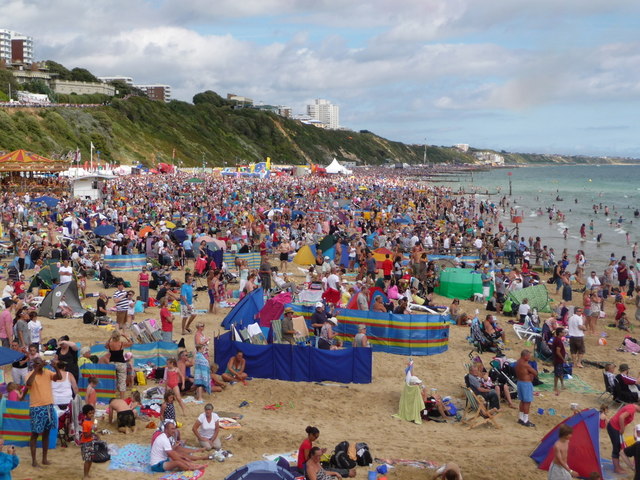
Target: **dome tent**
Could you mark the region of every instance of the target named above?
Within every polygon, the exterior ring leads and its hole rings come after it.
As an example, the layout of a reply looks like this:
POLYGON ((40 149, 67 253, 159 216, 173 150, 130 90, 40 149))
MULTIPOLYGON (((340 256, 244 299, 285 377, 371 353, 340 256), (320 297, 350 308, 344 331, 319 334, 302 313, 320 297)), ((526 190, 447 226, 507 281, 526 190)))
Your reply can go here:
POLYGON ((237 469, 226 477, 225 480, 294 480, 294 475, 290 472, 279 466, 276 462, 264 461, 255 461, 237 469))

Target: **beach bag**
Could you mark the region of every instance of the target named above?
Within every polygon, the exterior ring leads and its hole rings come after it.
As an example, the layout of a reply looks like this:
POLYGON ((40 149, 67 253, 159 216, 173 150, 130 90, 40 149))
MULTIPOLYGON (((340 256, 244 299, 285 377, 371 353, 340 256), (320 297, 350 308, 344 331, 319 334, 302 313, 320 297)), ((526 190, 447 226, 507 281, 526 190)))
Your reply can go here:
POLYGON ((513 302, 509 299, 507 299, 504 303, 502 311, 506 314, 511 313, 512 313, 512 306, 513 302))
POLYGON ((343 469, 349 470, 356 467, 357 463, 356 461, 351 459, 348 454, 349 442, 343 441, 336 445, 334 452, 330 460, 331 465, 338 468, 343 469))
POLYGON ((136 373, 136 377, 138 385, 142 386, 146 386, 146 384, 147 384, 145 375, 143 371, 137 371, 136 373))
POLYGON ((362 466, 367 466, 373 463, 373 459, 367 444, 363 442, 357 442, 356 445, 356 453, 357 457, 356 461, 357 465, 362 466))
POLYGON ((106 442, 100 441, 94 441, 94 448, 92 460, 93 463, 105 463, 111 459, 106 442))
POLYGON ((83 314, 83 324, 94 324, 95 322, 95 314, 93 313, 94 312, 88 311, 83 314))

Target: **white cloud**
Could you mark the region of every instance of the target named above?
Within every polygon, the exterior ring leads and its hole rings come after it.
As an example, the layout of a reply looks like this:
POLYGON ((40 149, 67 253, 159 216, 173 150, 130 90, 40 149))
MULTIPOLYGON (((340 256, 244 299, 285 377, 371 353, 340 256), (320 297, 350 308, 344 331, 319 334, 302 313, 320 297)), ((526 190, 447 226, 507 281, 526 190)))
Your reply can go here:
POLYGON ((10 28, 35 36, 36 57, 54 59, 70 67, 84 66, 98 75, 119 74, 133 76, 138 83, 170 83, 176 98, 190 100, 195 93, 211 88, 221 94, 233 92, 269 103, 288 104, 301 111, 305 102, 314 98, 329 98, 342 106, 342 117, 356 128, 367 128, 367 120, 383 126, 385 117, 394 120, 377 132, 419 131, 415 124, 425 119, 440 120, 442 132, 463 115, 489 118, 497 112, 520 114, 533 108, 589 102, 637 101, 640 90, 640 44, 635 42, 635 32, 623 22, 611 29, 596 28, 607 18, 633 18, 640 10, 636 1, 574 0, 505 1, 501 0, 371 0, 367 1, 319 0, 182 0, 148 1, 114 0, 0 0, 1 28, 10 28))

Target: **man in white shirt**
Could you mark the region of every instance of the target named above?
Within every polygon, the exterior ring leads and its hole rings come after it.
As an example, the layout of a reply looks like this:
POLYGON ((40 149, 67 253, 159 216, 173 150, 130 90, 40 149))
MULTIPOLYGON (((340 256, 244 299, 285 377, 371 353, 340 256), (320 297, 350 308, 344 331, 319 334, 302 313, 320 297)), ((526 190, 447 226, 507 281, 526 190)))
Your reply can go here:
POLYGON ((59 280, 60 284, 68 283, 73 280, 73 269, 69 264, 69 260, 63 260, 62 264, 59 268, 59 280))
POLYGON ((585 352, 584 335, 586 328, 584 325, 583 316, 582 317, 583 309, 580 307, 575 307, 573 315, 568 320, 568 330, 570 338, 570 353, 572 358, 573 364, 579 368, 583 368, 582 359, 585 352))
POLYGON ((332 268, 331 273, 327 278, 327 287, 336 290, 340 291, 341 284, 340 283, 340 278, 337 274, 336 271, 336 267, 332 268))
POLYGON ((165 423, 164 432, 158 435, 153 442, 151 448, 150 460, 151 470, 154 472, 161 473, 171 471, 192 471, 206 468, 207 465, 197 465, 185 455, 180 453, 172 444, 172 440, 175 435, 176 426, 173 422, 169 421, 165 423))
POLYGON ((595 285, 596 287, 601 286, 601 283, 595 271, 591 271, 590 275, 586 280, 586 288, 587 290, 591 290, 595 285))

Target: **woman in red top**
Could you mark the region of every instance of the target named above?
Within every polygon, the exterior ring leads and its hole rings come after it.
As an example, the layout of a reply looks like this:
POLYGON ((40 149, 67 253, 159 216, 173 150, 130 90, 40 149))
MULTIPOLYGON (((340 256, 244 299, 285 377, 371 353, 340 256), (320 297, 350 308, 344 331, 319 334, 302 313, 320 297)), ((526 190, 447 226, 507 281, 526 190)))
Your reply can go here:
POLYGON ((139 286, 140 298, 147 306, 149 295, 149 283, 150 277, 146 266, 142 266, 142 270, 139 274, 138 278, 139 286))
POLYGON ((306 429, 307 437, 302 443, 299 448, 298 453, 297 467, 301 474, 305 474, 305 465, 309 458, 311 450, 313 446, 313 442, 319 438, 319 428, 311 426, 307 426, 306 429))
MULTIPOLYGON (((607 425, 607 429, 612 445, 612 461, 615 473, 627 473, 620 467, 620 455, 622 440, 624 436, 626 426, 633 422, 636 413, 640 411, 640 404, 628 404, 618 410, 614 416, 612 417, 607 425)), ((633 468, 631 461, 623 454, 623 460, 628 464, 630 468, 633 468)))

